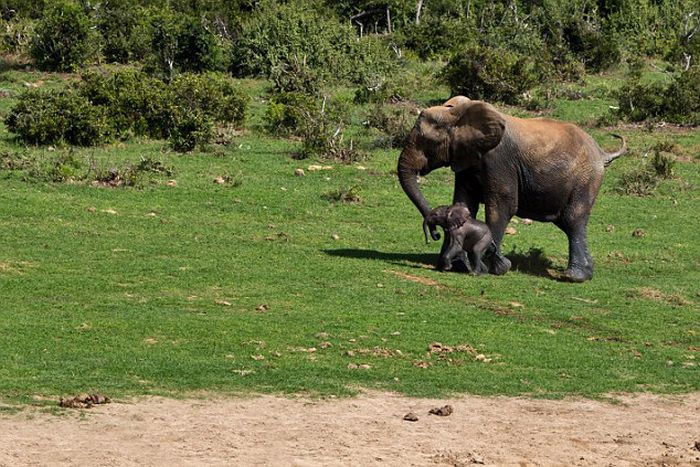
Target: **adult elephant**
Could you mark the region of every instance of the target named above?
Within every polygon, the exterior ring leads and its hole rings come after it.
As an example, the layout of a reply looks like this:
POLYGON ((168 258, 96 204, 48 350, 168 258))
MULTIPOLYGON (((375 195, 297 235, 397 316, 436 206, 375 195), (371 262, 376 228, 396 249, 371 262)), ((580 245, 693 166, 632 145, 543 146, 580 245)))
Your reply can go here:
MULTIPOLYGON (((552 222, 567 234, 569 242, 569 259, 564 278, 578 283, 592 278, 593 262, 587 246, 587 222, 602 181, 605 166, 626 152, 627 148, 624 138, 614 135, 622 140, 622 148, 614 153, 604 153, 591 137, 573 124, 543 118, 523 119, 502 114, 488 103, 457 96, 438 106, 425 109, 420 115, 398 160, 398 175, 402 188, 424 217, 429 215, 431 208, 418 186, 417 176, 427 174, 437 168, 449 166, 456 173, 453 202, 466 204, 474 217, 481 202, 485 205, 486 220, 498 248, 493 258, 490 273, 503 274, 510 269, 510 261, 501 254, 500 247, 505 228, 513 215, 545 222, 552 222)), ((435 226, 430 226, 432 238, 439 239, 435 226)))

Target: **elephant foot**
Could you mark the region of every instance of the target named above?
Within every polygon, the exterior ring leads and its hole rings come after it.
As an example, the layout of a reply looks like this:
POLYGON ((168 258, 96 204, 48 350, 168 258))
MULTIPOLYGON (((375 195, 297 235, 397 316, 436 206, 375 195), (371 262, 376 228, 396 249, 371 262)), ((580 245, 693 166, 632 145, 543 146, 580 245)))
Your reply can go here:
POLYGON ((509 271, 511 267, 511 261, 503 255, 497 253, 493 256, 492 261, 491 267, 489 271, 491 274, 498 275, 502 275, 509 271))
POLYGON ((561 280, 569 282, 579 283, 584 282, 592 278, 592 270, 577 269, 573 268, 570 268, 565 271, 561 277, 561 280))
POLYGON ((441 271, 449 271, 452 269, 452 265, 451 261, 443 261, 442 259, 438 262, 436 270, 441 271))

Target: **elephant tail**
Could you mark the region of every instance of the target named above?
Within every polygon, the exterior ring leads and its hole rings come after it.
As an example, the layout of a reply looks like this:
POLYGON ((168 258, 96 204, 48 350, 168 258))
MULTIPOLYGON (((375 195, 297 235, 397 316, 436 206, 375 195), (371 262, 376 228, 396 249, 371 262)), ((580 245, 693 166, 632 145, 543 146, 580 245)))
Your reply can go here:
POLYGON ((628 148, 627 143, 624 137, 620 135, 614 134, 610 135, 621 140, 622 144, 621 148, 617 151, 612 153, 603 153, 604 157, 604 166, 606 167, 616 159, 626 153, 628 148))

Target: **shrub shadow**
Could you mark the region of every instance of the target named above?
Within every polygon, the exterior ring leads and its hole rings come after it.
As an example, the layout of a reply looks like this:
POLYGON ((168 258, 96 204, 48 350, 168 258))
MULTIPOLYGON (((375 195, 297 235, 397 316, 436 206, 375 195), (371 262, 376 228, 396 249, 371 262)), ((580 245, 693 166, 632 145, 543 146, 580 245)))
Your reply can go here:
POLYGON ((383 252, 375 250, 351 249, 328 249, 322 251, 326 254, 332 256, 350 258, 376 260, 383 261, 388 263, 405 265, 407 264, 414 267, 427 268, 433 268, 438 260, 438 254, 428 253, 399 253, 383 252))

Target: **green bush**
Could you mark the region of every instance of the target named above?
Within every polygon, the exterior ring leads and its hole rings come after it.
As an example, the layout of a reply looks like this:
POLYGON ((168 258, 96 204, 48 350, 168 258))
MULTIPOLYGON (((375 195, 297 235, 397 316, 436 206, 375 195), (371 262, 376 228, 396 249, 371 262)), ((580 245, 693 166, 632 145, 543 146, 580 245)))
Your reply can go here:
POLYGON ((0 20, 0 34, 2 38, 0 44, 0 51, 15 54, 24 55, 29 53, 29 49, 34 32, 35 22, 32 20, 24 18, 16 18, 8 21, 0 20))
POLYGON ((133 68, 124 68, 112 73, 90 72, 84 73, 79 88, 80 93, 86 97, 93 105, 102 106, 108 109, 117 135, 121 138, 127 138, 133 135, 144 135, 156 138, 164 138, 168 135, 172 122, 172 99, 167 85, 161 81, 133 68))
POLYGON ((201 110, 189 110, 187 111, 176 111, 173 121, 173 125, 170 132, 169 141, 172 148, 179 152, 189 152, 198 148, 204 151, 214 138, 214 123, 210 115, 201 110))
POLYGON ((402 28, 397 35, 397 40, 400 44, 416 53, 421 60, 437 59, 445 57, 452 51, 464 45, 465 40, 470 40, 476 36, 476 26, 464 18, 448 18, 432 15, 426 15, 418 25, 402 28))
POLYGON ((16 134, 21 141, 31 144, 53 144, 61 142, 81 146, 91 146, 101 144, 110 139, 113 130, 105 107, 91 105, 87 98, 73 90, 48 91, 32 89, 21 95, 18 101, 4 121, 9 130, 16 134))
POLYGON ((504 50, 481 46, 467 48, 455 53, 441 72, 442 77, 450 87, 453 95, 464 95, 473 99, 495 100, 510 104, 516 104, 520 101, 522 94, 544 80, 546 76, 540 69, 538 64, 531 57, 504 50))
POLYGON ((40 69, 50 71, 72 71, 77 67, 82 65, 96 54, 98 41, 88 16, 78 4, 62 0, 52 3, 36 26, 36 34, 31 45, 30 53, 40 69))
POLYGON ((272 96, 266 110, 264 121, 267 130, 273 134, 282 135, 299 135, 311 116, 320 110, 319 100, 309 95, 297 92, 283 92, 272 96))
POLYGON ((178 107, 192 111, 201 110, 216 123, 223 124, 231 124, 241 126, 244 122, 248 102, 248 98, 238 87, 233 79, 221 73, 212 72, 201 74, 182 74, 177 76, 170 85, 172 100, 178 107))
POLYGON ((408 136, 414 126, 418 113, 417 107, 403 103, 394 105, 384 104, 376 104, 370 111, 367 116, 366 123, 368 127, 380 130, 384 136, 379 138, 377 142, 379 146, 392 148, 403 147, 407 141, 408 136))
POLYGON ((178 14, 170 10, 157 10, 152 16, 150 23, 151 29, 150 50, 147 60, 147 70, 163 78, 170 80, 179 72, 223 71, 227 68, 228 58, 225 54, 226 49, 222 40, 210 29, 203 26, 202 19, 178 14))
POLYGON ((349 102, 342 100, 335 100, 328 102, 325 98, 320 110, 308 115, 301 127, 302 150, 295 156, 300 159, 315 158, 332 160, 344 163, 350 163, 362 160, 367 156, 355 146, 352 140, 346 142, 343 131, 349 122, 350 109, 349 102))
MULTIPOLYGON (((232 71, 241 76, 269 76, 294 68, 302 70, 315 84, 325 80, 336 82, 350 81, 355 82, 372 68, 384 70, 392 66, 392 52, 377 38, 358 39, 354 29, 349 23, 341 22, 334 14, 329 14, 313 2, 281 4, 274 2, 264 2, 243 24, 240 34, 233 46, 232 71)), ((280 86, 284 90, 301 91, 300 87, 280 86)))
POLYGON ((675 123, 696 125, 700 124, 700 66, 695 66, 672 77, 671 83, 658 82, 644 83, 637 80, 625 85, 618 91, 619 113, 630 121, 661 120, 675 123))
POLYGON ((399 102, 406 100, 410 92, 404 82, 399 83, 399 79, 389 78, 383 75, 375 74, 364 77, 355 93, 354 100, 357 104, 372 103, 399 102))
POLYGON ((107 0, 96 4, 94 15, 95 24, 102 37, 102 53, 107 62, 127 63, 133 59, 142 58, 143 38, 138 34, 144 11, 129 0, 107 0))

